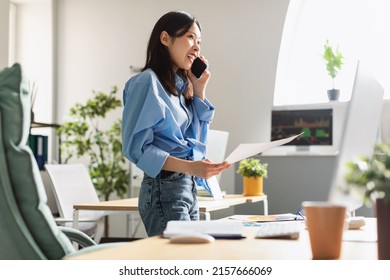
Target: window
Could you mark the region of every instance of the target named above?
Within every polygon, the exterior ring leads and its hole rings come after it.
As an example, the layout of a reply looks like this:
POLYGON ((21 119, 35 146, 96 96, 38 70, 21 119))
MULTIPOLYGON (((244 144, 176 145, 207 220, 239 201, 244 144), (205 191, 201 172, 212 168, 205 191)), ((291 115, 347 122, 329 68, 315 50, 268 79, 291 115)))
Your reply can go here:
POLYGON ((301 0, 293 0, 290 4, 286 19, 280 50, 275 88, 274 105, 302 104, 328 102, 327 90, 332 88, 332 79, 328 76, 322 56, 324 43, 328 40, 332 46, 338 47, 345 58, 343 67, 335 79, 335 88, 341 89, 340 101, 350 100, 357 61, 359 60, 370 68, 372 73, 385 89, 385 98, 390 99, 390 80, 387 76, 386 68, 390 65, 390 39, 387 28, 390 24, 390 19, 385 13, 390 9, 390 2, 385 0, 319 0, 315 1, 301 0))

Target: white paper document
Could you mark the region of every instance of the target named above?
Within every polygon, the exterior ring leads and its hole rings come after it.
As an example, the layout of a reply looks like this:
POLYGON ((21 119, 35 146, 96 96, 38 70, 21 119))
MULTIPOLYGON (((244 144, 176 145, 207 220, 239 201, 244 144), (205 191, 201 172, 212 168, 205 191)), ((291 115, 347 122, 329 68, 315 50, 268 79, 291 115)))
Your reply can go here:
POLYGON ((302 134, 302 133, 297 135, 282 139, 270 142, 264 143, 260 143, 240 144, 225 160, 225 161, 231 164, 256 155, 275 147, 283 145, 289 142, 290 142, 297 137, 302 134))
POLYGON ((228 220, 219 220, 205 221, 168 221, 167 226, 163 234, 165 238, 169 238, 176 235, 180 235, 198 233, 202 233, 211 235, 216 238, 239 238, 243 237, 243 227, 242 222, 238 221, 228 220))

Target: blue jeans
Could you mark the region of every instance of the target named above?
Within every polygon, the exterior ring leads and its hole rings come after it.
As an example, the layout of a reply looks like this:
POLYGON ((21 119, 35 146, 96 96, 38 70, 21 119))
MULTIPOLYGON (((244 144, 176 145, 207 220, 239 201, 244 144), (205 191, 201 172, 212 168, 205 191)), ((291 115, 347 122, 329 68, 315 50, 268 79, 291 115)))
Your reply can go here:
POLYGON ((193 180, 193 176, 187 174, 165 171, 161 171, 157 178, 152 178, 145 174, 141 186, 139 197, 138 207, 141 218, 147 232, 148 236, 162 235, 165 229, 168 221, 173 220, 199 220, 199 210, 197 198, 197 191, 193 180))

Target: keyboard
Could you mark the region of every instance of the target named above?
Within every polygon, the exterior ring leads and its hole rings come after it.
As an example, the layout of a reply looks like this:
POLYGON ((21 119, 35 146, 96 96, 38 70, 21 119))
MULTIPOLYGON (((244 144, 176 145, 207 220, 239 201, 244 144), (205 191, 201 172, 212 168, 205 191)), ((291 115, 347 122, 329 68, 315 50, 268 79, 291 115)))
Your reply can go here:
POLYGON ((269 238, 292 239, 298 239, 299 237, 300 230, 302 229, 302 223, 300 222, 285 222, 273 223, 269 222, 271 223, 264 223, 261 225, 256 233, 255 238, 269 238))

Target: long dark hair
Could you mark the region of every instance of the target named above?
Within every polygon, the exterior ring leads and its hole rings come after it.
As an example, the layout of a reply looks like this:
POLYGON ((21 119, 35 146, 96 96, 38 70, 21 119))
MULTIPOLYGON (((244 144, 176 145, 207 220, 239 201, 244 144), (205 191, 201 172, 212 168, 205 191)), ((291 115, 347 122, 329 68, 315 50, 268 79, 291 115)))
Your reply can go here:
MULTIPOLYGON (((168 50, 160 41, 160 36, 163 31, 166 31, 171 37, 176 38, 183 36, 191 27, 195 22, 201 31, 201 27, 196 18, 186 12, 178 11, 172 11, 164 15, 158 20, 153 29, 150 37, 147 50, 146 63, 143 69, 143 71, 150 68, 156 73, 160 81, 167 91, 176 96, 178 95, 175 85, 175 73, 173 69, 173 63, 168 50)), ((178 74, 183 78, 187 80, 187 75, 183 69, 179 69, 178 74)))

